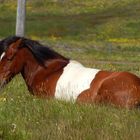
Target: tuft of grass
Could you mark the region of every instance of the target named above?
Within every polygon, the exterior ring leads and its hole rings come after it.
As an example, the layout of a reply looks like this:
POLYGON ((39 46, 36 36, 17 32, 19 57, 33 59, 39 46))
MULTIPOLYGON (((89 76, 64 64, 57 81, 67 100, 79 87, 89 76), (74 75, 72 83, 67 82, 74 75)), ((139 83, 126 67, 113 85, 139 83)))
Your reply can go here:
POLYGON ((44 99, 40 99, 33 96, 29 93, 25 84, 23 80, 20 75, 15 77, 1 93, 0 102, 0 137, 3 139, 9 140, 13 139, 18 140, 25 140, 29 139, 32 140, 37 139, 35 140, 44 139, 63 139, 67 140, 72 139, 76 140, 83 139, 96 139, 102 140, 106 139, 111 140, 113 139, 118 140, 123 139, 131 140, 135 140, 139 139, 140 133, 139 134, 140 126, 140 109, 127 110, 129 109, 116 108, 108 105, 100 105, 78 104, 74 104, 70 102, 60 101, 53 99, 48 100, 44 99))
POLYGON ((30 96, 20 76, 18 76, 13 80, 5 90, 3 96, 3 100, 0 101, 0 108, 1 106, 0 113, 0 134, 1 138, 9 140, 12 139, 22 140, 31 139, 31 140, 38 139, 72 139, 76 140, 83 139, 101 139, 99 140, 108 139, 116 139, 114 140, 123 139, 138 139, 140 135, 139 133, 140 125, 140 110, 131 110, 114 108, 109 106, 85 105, 81 105, 69 103, 61 101, 53 100, 43 100, 30 96), (14 84, 18 81, 18 85, 14 84), (15 93, 14 88, 16 91, 15 93))

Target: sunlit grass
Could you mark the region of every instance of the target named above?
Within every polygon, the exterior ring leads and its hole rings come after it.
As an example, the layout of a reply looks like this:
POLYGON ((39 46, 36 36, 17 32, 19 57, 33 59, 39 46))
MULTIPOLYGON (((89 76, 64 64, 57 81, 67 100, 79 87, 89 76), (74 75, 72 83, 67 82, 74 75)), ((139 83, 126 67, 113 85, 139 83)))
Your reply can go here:
MULTIPOLYGON (((130 71, 140 76, 140 35, 139 28, 140 30, 139 22, 140 10, 139 0, 77 0, 31 0, 27 2, 27 11, 26 36, 39 41, 42 43, 51 47, 63 55, 72 59, 78 60, 86 66, 111 71, 130 71)), ((100 140, 138 140, 140 137, 140 110, 138 109, 130 110, 117 108, 106 105, 81 105, 53 99, 49 100, 44 99, 40 99, 30 94, 22 77, 18 75, 1 91, 0 102, 0 139, 13 140, 50 140, 54 139, 67 140, 91 140, 95 139, 100 140)), ((3 38, 9 35, 14 34, 15 30, 16 6, 16 1, 12 0, 8 0, 1 4, 0 5, 0 38, 3 38)))
MULTIPOLYGON (((41 99, 31 95, 28 91, 26 86, 23 80, 20 75, 16 76, 1 93, 0 102, 0 137, 3 139, 9 140, 13 139, 18 140, 24 140, 31 139, 29 140, 50 139, 72 139, 76 140, 83 139, 112 140, 113 139, 118 140, 122 139, 131 140, 135 140, 139 139, 140 135, 139 131, 140 129, 140 110, 136 109, 130 110, 125 109, 121 109, 105 105, 80 105, 67 102, 63 101, 59 101, 54 99, 51 100, 41 99)), ((108 70, 116 70, 114 71, 122 70, 126 70, 140 75, 138 65, 109 64, 105 63, 104 64, 94 63, 90 61, 83 61, 84 64, 91 67, 96 67, 108 70)))
POLYGON ((139 133, 140 127, 140 110, 133 110, 121 109, 109 106, 97 105, 80 105, 61 101, 53 100, 39 99, 35 97, 30 95, 30 94, 27 90, 25 85, 21 77, 17 76, 5 89, 2 94, 0 102, 0 138, 8 140, 14 139, 19 140, 25 140, 29 139, 32 140, 37 139, 35 140, 44 139, 72 139, 76 140, 83 139, 97 139, 101 140, 108 139, 115 139, 117 140, 122 139, 126 139, 130 140, 134 139, 138 139, 140 135, 139 133))
MULTIPOLYGON (((83 139, 95 139, 102 140, 107 139, 111 140, 113 139, 120 140, 118 139, 136 140, 139 138, 140 122, 140 110, 136 109, 130 110, 125 109, 117 108, 107 105, 95 105, 75 104, 68 102, 55 100, 55 99, 48 100, 44 99, 40 99, 36 97, 31 95, 28 91, 24 81, 20 75, 16 76, 1 93, 0 102, 0 136, 4 139, 9 139, 25 140, 29 139, 33 140, 46 139, 72 139, 76 140, 83 139)), ((139 68, 138 64, 132 65, 117 64, 105 63, 95 63, 89 59, 85 59, 88 61, 82 61, 82 63, 90 67, 94 67, 113 71, 126 70, 140 75, 139 68)), ((78 57, 80 61, 80 55, 74 57, 78 57)))

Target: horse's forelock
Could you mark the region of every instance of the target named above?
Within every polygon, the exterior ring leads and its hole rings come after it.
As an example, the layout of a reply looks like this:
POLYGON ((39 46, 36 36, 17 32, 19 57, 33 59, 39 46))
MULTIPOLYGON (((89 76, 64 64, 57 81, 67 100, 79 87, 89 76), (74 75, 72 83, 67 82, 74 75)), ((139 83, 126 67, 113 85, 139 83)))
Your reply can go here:
POLYGON ((20 39, 22 37, 14 36, 10 36, 6 38, 1 40, 0 43, 0 57, 1 55, 1 54, 7 50, 10 45, 20 39))
POLYGON ((5 50, 13 43, 20 39, 20 37, 14 36, 10 36, 0 41, 0 48, 3 48, 5 50))

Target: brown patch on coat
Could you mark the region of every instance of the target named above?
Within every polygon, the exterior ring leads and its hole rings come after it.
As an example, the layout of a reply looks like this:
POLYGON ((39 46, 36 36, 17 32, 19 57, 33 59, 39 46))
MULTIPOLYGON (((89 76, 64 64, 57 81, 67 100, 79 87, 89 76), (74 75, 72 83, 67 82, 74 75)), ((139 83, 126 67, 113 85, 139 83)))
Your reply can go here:
POLYGON ((92 82, 89 89, 88 89, 84 91, 78 96, 77 101, 77 102, 96 103, 109 103, 118 106, 122 107, 126 107, 130 108, 136 106, 140 104, 140 79, 136 76, 130 73, 126 72, 114 72, 100 71, 92 82))

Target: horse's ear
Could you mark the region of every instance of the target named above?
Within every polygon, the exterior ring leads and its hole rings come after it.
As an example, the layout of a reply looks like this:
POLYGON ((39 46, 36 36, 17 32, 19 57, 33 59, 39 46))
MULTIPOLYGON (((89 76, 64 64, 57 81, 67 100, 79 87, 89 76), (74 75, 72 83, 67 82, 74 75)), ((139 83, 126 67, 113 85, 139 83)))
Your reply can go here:
POLYGON ((22 45, 21 42, 22 44, 22 39, 20 39, 10 45, 9 49, 8 50, 7 58, 10 60, 12 59, 17 52, 18 51, 18 47, 19 49, 22 45))
POLYGON ((15 49, 21 47, 22 39, 17 40, 14 44, 11 45, 13 45, 12 48, 15 49))

